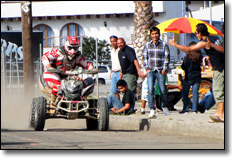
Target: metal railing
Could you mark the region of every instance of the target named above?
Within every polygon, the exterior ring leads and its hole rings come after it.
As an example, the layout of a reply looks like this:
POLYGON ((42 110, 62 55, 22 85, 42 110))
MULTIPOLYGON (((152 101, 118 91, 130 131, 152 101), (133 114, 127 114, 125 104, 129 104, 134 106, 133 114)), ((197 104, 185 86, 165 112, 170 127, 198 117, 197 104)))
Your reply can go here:
MULTIPOLYGON (((12 54, 17 52, 14 52, 11 50, 8 55, 10 56, 6 56, 6 47, 5 49, 2 45, 1 48, 1 87, 2 97, 4 97, 9 94, 9 92, 13 91, 18 92, 19 95, 23 90, 24 86, 24 80, 23 61, 18 60, 17 55, 14 56, 14 59, 12 54)), ((42 48, 42 44, 40 44, 39 51, 39 58, 35 61, 34 62, 34 79, 35 87, 39 87, 38 82, 37 83, 40 74, 42 74, 44 69, 42 63, 41 58, 45 49, 46 48, 42 48)), ((82 48, 82 41, 83 37, 80 37, 80 51, 82 51, 81 46, 82 48)), ((97 40, 96 40, 96 51, 97 49, 98 49, 97 40)), ((98 76, 97 74, 96 78, 97 84, 98 82, 98 76)), ((96 61, 98 61, 98 54, 97 56, 96 54, 96 61)), ((52 48, 55 48, 55 46, 52 46, 52 48)), ((98 86, 97 87, 96 86, 98 92, 98 86)), ((97 99, 98 97, 98 93, 97 94, 97 99)), ((96 53, 97 54, 97 52, 97 50, 96 53)))

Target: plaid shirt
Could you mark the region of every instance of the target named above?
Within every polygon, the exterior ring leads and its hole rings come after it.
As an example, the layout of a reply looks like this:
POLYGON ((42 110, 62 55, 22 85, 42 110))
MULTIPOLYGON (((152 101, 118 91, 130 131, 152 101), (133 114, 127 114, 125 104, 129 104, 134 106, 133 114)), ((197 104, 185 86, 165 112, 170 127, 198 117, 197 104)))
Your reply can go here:
POLYGON ((169 67, 170 55, 169 47, 168 47, 167 43, 161 40, 160 40, 156 43, 154 43, 151 39, 151 41, 146 43, 144 47, 143 53, 144 65, 146 70, 150 69, 151 70, 162 70, 166 71, 169 67))

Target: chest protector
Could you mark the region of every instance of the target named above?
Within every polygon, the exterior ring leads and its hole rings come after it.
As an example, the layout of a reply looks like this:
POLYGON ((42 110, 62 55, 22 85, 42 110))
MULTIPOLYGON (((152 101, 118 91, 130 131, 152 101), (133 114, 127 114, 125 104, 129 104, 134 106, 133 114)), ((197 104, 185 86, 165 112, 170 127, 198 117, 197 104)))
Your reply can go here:
POLYGON ((78 53, 71 59, 72 60, 68 59, 67 53, 66 55, 65 50, 63 47, 60 47, 59 50, 64 57, 62 60, 56 62, 59 64, 57 64, 57 68, 63 71, 68 70, 74 69, 76 66, 77 65, 76 62, 77 57, 81 54, 79 50, 78 53))

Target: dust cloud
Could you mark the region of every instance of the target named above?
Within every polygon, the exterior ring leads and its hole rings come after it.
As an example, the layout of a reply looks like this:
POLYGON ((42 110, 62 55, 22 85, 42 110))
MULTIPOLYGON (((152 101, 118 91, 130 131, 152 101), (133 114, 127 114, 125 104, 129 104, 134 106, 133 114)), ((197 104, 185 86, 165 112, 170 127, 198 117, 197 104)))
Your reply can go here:
MULTIPOLYGON (((1 129, 14 130, 33 130, 29 125, 29 118, 31 105, 33 98, 36 98, 40 96, 44 96, 46 95, 41 92, 39 87, 37 87, 33 92, 27 91, 29 92, 25 95, 24 96, 24 91, 22 87, 19 92, 18 88, 11 89, 7 89, 7 92, 4 92, 1 87, 1 129)), ((45 130, 48 129, 86 129, 86 120, 84 119, 69 120, 63 119, 47 119, 45 123, 45 130)))
MULTIPOLYGON (((1 129, 25 129, 23 130, 29 129, 29 116, 30 108, 32 101, 32 100, 36 93, 28 91, 28 94, 24 95, 24 90, 22 87, 21 89, 17 88, 13 88, 5 90, 5 92, 1 87, 1 129)), ((36 89, 37 92, 40 89, 36 89)))

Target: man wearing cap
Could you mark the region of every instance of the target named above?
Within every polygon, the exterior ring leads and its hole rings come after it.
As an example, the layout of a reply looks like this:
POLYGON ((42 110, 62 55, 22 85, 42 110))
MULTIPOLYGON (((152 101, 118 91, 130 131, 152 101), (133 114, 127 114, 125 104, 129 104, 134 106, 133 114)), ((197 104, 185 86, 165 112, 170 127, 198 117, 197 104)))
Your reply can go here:
POLYGON ((110 37, 110 42, 112 47, 111 52, 111 59, 112 67, 110 77, 111 81, 111 85, 110 92, 115 94, 115 95, 120 101, 120 94, 119 96, 120 91, 118 89, 116 85, 118 81, 120 78, 120 72, 121 68, 118 57, 118 53, 120 49, 119 49, 117 45, 117 41, 118 37, 113 35, 111 36, 110 37))

